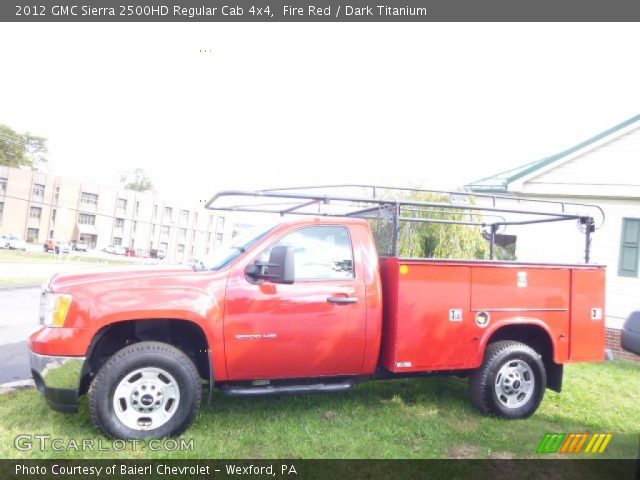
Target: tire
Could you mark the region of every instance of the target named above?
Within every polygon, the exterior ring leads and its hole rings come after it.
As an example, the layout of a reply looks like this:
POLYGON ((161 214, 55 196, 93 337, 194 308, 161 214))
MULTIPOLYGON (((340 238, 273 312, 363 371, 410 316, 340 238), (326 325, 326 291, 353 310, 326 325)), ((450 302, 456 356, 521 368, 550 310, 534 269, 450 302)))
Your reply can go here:
POLYGON ((527 418, 535 412, 542 401, 546 387, 546 374, 543 361, 540 355, 530 347, 522 343, 513 341, 498 341, 486 347, 484 363, 469 376, 469 391, 472 402, 483 414, 500 416, 514 419, 527 418))
POLYGON ((102 367, 92 382, 89 392, 89 404, 91 417, 96 426, 109 436, 125 439, 159 438, 178 435, 185 431, 195 418, 200 406, 202 392, 200 376, 194 363, 180 350, 168 344, 157 342, 140 342, 126 347, 115 353, 102 367))

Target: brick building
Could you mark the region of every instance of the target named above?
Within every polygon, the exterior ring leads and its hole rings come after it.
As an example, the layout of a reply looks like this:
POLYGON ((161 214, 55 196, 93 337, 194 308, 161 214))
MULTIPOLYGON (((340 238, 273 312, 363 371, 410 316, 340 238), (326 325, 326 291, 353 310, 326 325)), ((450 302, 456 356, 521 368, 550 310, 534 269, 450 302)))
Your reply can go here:
POLYGON ((149 192, 142 193, 107 185, 94 183, 27 170, 0 166, 0 233, 19 235, 29 242, 43 244, 47 239, 74 240, 85 240, 90 248, 101 249, 109 245, 118 245, 146 250, 155 249, 163 250, 169 258, 180 260, 203 257, 212 253, 218 245, 247 228, 245 224, 234 224, 229 216, 206 210, 202 206, 184 205, 164 200, 149 192))

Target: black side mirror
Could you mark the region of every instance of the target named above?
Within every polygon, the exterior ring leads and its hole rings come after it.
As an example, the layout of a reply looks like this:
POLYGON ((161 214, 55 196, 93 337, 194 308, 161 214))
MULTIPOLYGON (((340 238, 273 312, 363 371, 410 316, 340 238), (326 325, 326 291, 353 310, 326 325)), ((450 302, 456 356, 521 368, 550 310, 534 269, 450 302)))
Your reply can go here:
POLYGON ((288 284, 293 284, 295 278, 294 249, 290 246, 274 246, 271 251, 268 263, 261 262, 257 261, 247 266, 245 273, 251 280, 268 280, 273 283, 288 284))

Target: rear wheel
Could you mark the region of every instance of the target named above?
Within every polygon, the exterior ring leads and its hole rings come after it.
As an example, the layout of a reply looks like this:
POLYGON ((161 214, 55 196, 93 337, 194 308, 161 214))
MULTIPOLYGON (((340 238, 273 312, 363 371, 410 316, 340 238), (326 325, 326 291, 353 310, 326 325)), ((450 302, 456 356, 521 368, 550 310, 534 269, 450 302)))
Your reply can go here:
POLYGON ((523 343, 512 341, 499 341, 489 345, 486 350, 484 363, 471 374, 469 381, 471 400, 483 414, 503 416, 509 418, 525 418, 531 416, 537 409, 543 398, 546 387, 546 373, 541 356, 534 350, 523 343))
POLYGON ((114 354, 102 367, 92 383, 89 394, 89 400, 91 416, 95 424, 108 435, 128 439, 155 438, 180 434, 192 423, 199 409, 201 398, 201 383, 197 369, 189 357, 173 346, 158 342, 141 342, 126 347, 114 354))

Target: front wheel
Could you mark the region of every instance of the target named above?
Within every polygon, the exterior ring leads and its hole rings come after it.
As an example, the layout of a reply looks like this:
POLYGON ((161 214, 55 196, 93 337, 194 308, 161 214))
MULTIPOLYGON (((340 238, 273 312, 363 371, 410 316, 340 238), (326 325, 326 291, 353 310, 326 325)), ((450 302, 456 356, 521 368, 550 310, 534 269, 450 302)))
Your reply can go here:
POLYGON ((534 350, 523 343, 512 341, 499 341, 489 345, 486 349, 484 363, 471 374, 469 381, 471 400, 482 413, 489 415, 497 415, 516 419, 529 417, 536 411, 543 398, 546 387, 546 373, 541 356, 534 350))
POLYGON ((157 438, 179 434, 185 431, 195 418, 200 406, 201 396, 201 384, 199 374, 191 359, 178 349, 170 345, 158 342, 141 342, 126 347, 114 354, 102 367, 92 382, 89 394, 90 413, 95 424, 107 435, 125 439, 157 438))

